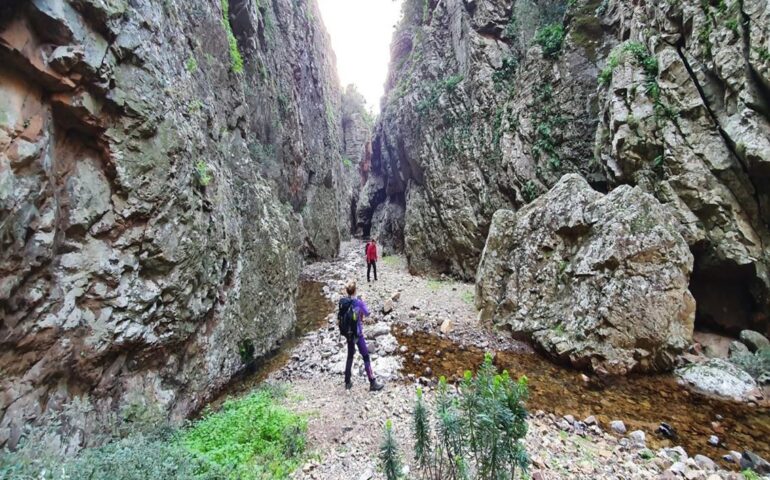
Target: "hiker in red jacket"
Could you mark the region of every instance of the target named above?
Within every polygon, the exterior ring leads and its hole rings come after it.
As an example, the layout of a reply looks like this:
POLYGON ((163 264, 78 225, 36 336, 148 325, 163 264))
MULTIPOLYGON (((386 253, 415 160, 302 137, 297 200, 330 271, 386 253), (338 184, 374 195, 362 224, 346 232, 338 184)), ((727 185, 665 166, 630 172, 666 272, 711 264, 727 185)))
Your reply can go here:
POLYGON ((377 276, 376 261, 378 260, 378 256, 377 247, 375 239, 371 239, 367 244, 365 248, 365 252, 367 264, 367 281, 370 282, 370 273, 373 268, 374 271, 374 280, 377 281, 377 276))

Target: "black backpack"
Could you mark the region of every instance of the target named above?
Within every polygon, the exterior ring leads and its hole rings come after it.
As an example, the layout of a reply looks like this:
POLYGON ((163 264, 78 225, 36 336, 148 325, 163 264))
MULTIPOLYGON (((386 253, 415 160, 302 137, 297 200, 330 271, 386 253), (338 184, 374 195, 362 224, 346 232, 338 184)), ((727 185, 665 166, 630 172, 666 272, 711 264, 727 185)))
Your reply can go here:
POLYGON ((349 297, 344 297, 339 300, 338 321, 339 330, 341 335, 347 337, 356 333, 356 318, 354 306, 354 299, 349 297))

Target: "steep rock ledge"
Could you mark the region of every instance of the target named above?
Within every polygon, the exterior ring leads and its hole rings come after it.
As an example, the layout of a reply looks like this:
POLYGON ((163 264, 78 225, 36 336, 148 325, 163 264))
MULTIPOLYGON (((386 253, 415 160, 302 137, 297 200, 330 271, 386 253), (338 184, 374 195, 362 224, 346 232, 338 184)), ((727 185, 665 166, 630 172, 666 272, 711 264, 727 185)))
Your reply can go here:
POLYGON ((17 443, 23 424, 41 420, 74 399, 86 406, 72 421, 79 434, 70 436, 75 444, 113 412, 132 404, 157 404, 177 419, 196 410, 248 363, 271 350, 293 326, 297 279, 302 257, 330 257, 338 251, 341 225, 335 219, 344 201, 338 193, 342 175, 340 101, 333 56, 314 1, 150 1, 35 0, 3 2, 0 13, 0 305, 0 447, 17 443))
POLYGON ((768 2, 756 0, 715 2, 685 1, 644 4, 614 1, 446 0, 406 1, 404 18, 394 34, 388 88, 373 140, 372 167, 358 205, 357 219, 360 230, 381 232, 383 242, 404 249, 413 273, 449 273, 465 279, 474 278, 494 211, 502 208, 516 210, 533 201, 567 173, 578 173, 602 193, 628 183, 654 195, 671 212, 696 259, 690 285, 698 304, 697 324, 734 333, 744 327, 768 331, 770 309, 768 185, 770 44, 768 2))

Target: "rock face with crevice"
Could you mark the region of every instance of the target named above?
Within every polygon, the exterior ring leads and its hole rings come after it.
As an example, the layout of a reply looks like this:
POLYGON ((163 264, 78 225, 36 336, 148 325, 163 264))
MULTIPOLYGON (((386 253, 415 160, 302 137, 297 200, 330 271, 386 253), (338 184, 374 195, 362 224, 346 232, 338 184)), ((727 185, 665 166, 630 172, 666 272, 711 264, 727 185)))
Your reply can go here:
POLYGON ((339 248, 341 223, 337 214, 348 199, 340 197, 341 157, 340 93, 332 54, 314 0, 196 2, 135 0, 33 0, 3 2, 0 8, 0 373, 0 447, 17 443, 23 424, 38 421, 74 399, 86 407, 73 422, 93 427, 110 413, 132 404, 158 405, 178 419, 196 410, 248 363, 273 349, 294 325, 296 285, 302 257, 333 257, 339 248))
POLYGON ((633 371, 658 371, 673 368, 675 358, 692 342, 695 302, 687 287, 693 258, 673 219, 656 199, 638 187, 622 186, 605 195, 594 191, 582 177, 572 174, 565 176, 548 192, 517 212, 499 210, 494 217, 477 276, 477 306, 485 319, 530 339, 551 356, 577 367, 612 374, 626 374, 633 371))
POLYGON ((701 324, 737 334, 741 328, 770 329, 769 227, 770 81, 770 4, 763 0, 653 2, 646 5, 612 0, 544 1, 409 1, 405 5, 405 17, 394 33, 388 88, 373 140, 372 166, 358 206, 358 223, 363 232, 380 231, 391 244, 404 248, 412 271, 426 274, 447 273, 468 279, 474 278, 494 212, 500 208, 518 210, 549 190, 566 173, 580 174, 598 191, 607 192, 627 183, 655 196, 672 216, 695 258, 690 288, 697 301, 697 319, 701 324))

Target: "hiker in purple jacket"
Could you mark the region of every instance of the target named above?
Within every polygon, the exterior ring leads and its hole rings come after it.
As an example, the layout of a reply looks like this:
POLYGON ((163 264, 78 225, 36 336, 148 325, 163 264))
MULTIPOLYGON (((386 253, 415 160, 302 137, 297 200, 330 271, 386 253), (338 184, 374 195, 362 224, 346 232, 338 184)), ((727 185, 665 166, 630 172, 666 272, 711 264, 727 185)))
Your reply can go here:
POLYGON ((368 348, 363 333, 363 318, 371 314, 363 300, 355 296, 356 290, 356 285, 355 281, 349 281, 346 286, 346 291, 349 296, 340 300, 340 310, 347 309, 352 303, 352 308, 355 313, 356 325, 354 332, 345 335, 347 343, 347 356, 345 372, 345 385, 346 389, 352 388, 352 366, 356 344, 364 362, 365 368, 370 384, 370 391, 377 391, 382 389, 383 385, 376 380, 372 370, 368 348))

